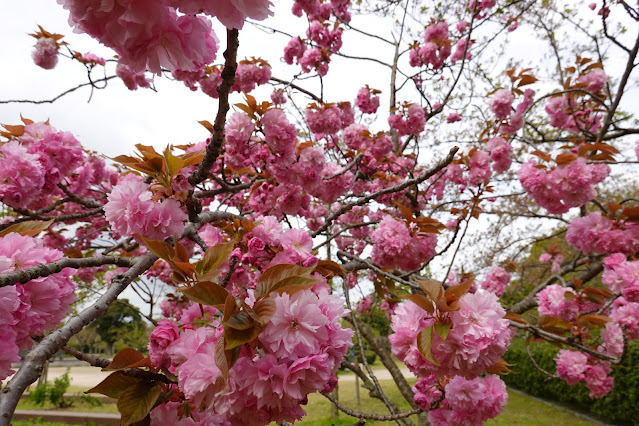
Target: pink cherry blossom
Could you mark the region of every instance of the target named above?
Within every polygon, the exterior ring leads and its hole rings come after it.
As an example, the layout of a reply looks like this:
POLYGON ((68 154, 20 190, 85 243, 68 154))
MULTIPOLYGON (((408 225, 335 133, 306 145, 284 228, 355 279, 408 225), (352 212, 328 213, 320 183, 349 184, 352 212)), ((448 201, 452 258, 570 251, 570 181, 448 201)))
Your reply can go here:
POLYGON ((495 114, 495 117, 499 120, 503 120, 507 118, 511 113, 511 107, 513 102, 515 98, 511 91, 506 89, 498 89, 492 97, 490 107, 491 111, 495 114))
POLYGON ((58 47, 54 39, 47 37, 42 37, 37 40, 32 56, 35 64, 45 69, 54 69, 58 62, 58 47))

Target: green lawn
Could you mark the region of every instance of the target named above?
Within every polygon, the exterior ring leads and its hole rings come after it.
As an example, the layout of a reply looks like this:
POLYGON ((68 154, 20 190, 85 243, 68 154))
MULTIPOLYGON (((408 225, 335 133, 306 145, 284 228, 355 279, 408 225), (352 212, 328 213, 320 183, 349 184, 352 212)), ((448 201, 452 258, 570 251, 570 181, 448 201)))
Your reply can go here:
MULTIPOLYGON (((60 409, 65 411, 86 412, 109 413, 118 413, 118 411, 115 403, 103 403, 100 405, 96 405, 90 404, 83 400, 78 398, 72 398, 73 403, 71 407, 60 409)), ((20 400, 17 409, 22 410, 57 410, 58 408, 47 401, 42 405, 37 404, 27 397, 20 400)))
MULTIPOLYGON (((502 415, 485 424, 489 425, 564 426, 579 426, 596 425, 597 423, 586 420, 571 413, 537 400, 515 392, 509 391, 509 401, 502 415)), ((305 426, 324 426, 334 424, 338 426, 354 424, 357 420, 340 412, 337 418, 331 418, 331 403, 323 396, 317 393, 309 396, 309 404, 303 408, 309 413, 302 421, 295 423, 305 426)), ((368 397, 368 390, 361 388, 360 393, 360 411, 379 414, 389 414, 382 401, 368 397)), ((350 408, 357 410, 357 405, 355 391, 355 381, 347 382, 343 381, 338 388, 340 402, 350 408)), ((401 396, 395 384, 390 380, 382 380, 381 383, 388 397, 400 406, 401 410, 409 410, 409 406, 401 396)), ((118 412, 114 404, 105 403, 100 407, 93 407, 83 401, 76 401, 70 410, 90 412, 106 412, 111 413, 118 412)), ((34 422, 13 422, 14 426, 40 425, 45 426, 60 426, 56 423, 34 422)), ((43 407, 37 406, 27 399, 20 402, 19 409, 43 409, 43 407)), ((390 422, 367 421, 366 425, 374 425, 395 424, 390 422)), ((409 383, 413 384, 416 380, 410 378, 409 383)), ((45 406, 47 410, 54 408, 45 406)))
MULTIPOLYGON (((559 409, 545 403, 509 390, 509 401, 503 413, 496 419, 485 423, 489 425, 564 426, 578 426, 597 425, 597 423, 586 420, 567 411, 559 409)), ((318 394, 310 395, 308 406, 304 407, 308 414, 299 424, 306 426, 347 425, 355 423, 356 419, 341 413, 337 419, 330 419, 331 403, 326 398, 318 394)), ((369 398, 367 389, 360 389, 360 396, 361 411, 380 414, 388 414, 388 410, 381 401, 369 398)), ((356 409, 355 382, 342 382, 339 388, 339 398, 340 402, 350 408, 356 409)), ((401 396, 394 382, 387 380, 380 382, 385 390, 388 397, 399 405, 402 410, 408 410, 409 406, 401 396)), ((366 425, 384 425, 396 424, 393 422, 385 422, 367 421, 366 425)), ((415 379, 408 381, 413 384, 415 379)))

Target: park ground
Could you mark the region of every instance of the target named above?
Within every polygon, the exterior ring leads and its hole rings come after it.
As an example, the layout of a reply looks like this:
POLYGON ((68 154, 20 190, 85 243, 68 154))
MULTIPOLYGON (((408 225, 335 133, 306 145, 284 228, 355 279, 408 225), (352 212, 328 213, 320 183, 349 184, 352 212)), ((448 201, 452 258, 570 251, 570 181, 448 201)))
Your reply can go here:
MULTIPOLYGON (((495 420, 487 422, 488 425, 574 426, 600 425, 604 424, 554 404, 531 397, 511 389, 509 393, 509 400, 503 414, 495 420)), ((360 388, 359 409, 357 402, 355 376, 351 373, 340 373, 339 401, 349 407, 360 411, 387 415, 387 410, 380 401, 369 398, 365 389, 360 388)), ((308 405, 304 407, 308 414, 302 421, 295 423, 305 426, 321 426, 334 424, 337 426, 350 425, 356 422, 354 418, 341 413, 336 417, 331 417, 331 402, 317 393, 310 396, 308 405)), ((109 374, 93 367, 81 366, 72 366, 70 369, 71 385, 68 392, 74 394, 80 394, 100 382, 109 374)), ((401 408, 406 410, 410 408, 402 397, 385 369, 374 370, 390 400, 396 401, 401 408)), ((114 403, 103 403, 98 406, 78 398, 68 410, 87 412, 118 413, 114 403)), ((54 410, 51 406, 37 406, 27 398, 20 403, 18 409, 37 410, 54 410)), ((61 424, 38 421, 13 422, 14 426, 40 425, 45 426, 57 426, 61 424)), ((64 367, 49 367, 49 380, 53 380, 63 374, 68 369, 64 367)), ((383 425, 395 423, 367 421, 366 425, 383 425)), ((416 379, 409 379, 410 384, 414 383, 416 379)))

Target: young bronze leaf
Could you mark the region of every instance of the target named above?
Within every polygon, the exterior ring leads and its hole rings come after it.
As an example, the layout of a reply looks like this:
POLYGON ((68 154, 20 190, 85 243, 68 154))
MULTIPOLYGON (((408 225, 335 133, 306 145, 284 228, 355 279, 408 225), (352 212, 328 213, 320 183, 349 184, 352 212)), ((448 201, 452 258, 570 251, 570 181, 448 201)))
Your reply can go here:
POLYGON ((471 289, 469 288, 473 285, 474 277, 463 282, 458 285, 452 286, 445 290, 445 300, 450 310, 455 310, 459 309, 458 306, 457 301, 471 289))
POLYGON ((291 294, 304 289, 309 288, 321 280, 319 279, 304 277, 295 276, 284 279, 273 285, 269 292, 277 292, 281 294, 285 292, 291 294))
POLYGON ((433 314, 434 310, 434 306, 432 300, 422 295, 412 294, 408 294, 403 297, 417 305, 428 313, 433 314))
POLYGON ((152 364, 149 356, 148 356, 137 362, 126 367, 127 368, 137 368, 152 367, 152 364))
POLYGON ((143 241, 144 245, 154 254, 158 257, 167 261, 171 262, 174 254, 174 250, 172 246, 164 241, 154 240, 149 240, 138 234, 137 234, 139 238, 143 241))
POLYGON ((262 325, 266 324, 275 315, 276 311, 276 305, 274 299, 270 298, 265 298, 258 301, 253 305, 253 310, 258 317, 262 325))
POLYGON ((136 384, 142 380, 134 377, 128 376, 119 371, 111 374, 96 386, 84 392, 87 393, 98 393, 118 400, 120 396, 129 386, 136 384))
POLYGON ((121 415, 121 426, 127 426, 143 420, 150 412, 161 393, 161 384, 142 381, 132 385, 123 391, 118 400, 117 405, 119 411, 121 415))
POLYGON ((215 353, 214 357, 216 365, 222 372, 222 377, 226 380, 229 371, 235 363, 239 357, 241 347, 237 347, 231 350, 225 350, 226 340, 224 332, 220 337, 216 343, 215 349, 215 353))
POLYGON ((523 324, 528 324, 528 323, 520 314, 516 314, 508 311, 505 315, 504 318, 510 320, 523 324))
POLYGON ((230 368, 229 361, 226 355, 225 346, 225 336, 226 335, 222 334, 216 343, 214 355, 215 363, 222 373, 223 378, 226 379, 230 368))
POLYGON ((131 424, 131 426, 150 426, 151 423, 150 412, 145 418, 141 420, 131 424))
POLYGON ((238 310, 236 301, 233 295, 229 294, 226 299, 224 306, 224 309, 223 322, 227 321, 231 316, 232 315, 238 310))
POLYGON ((10 233, 17 233, 23 236, 34 236, 44 230, 48 229, 50 225, 54 222, 53 218, 47 221, 26 221, 17 223, 10 226, 1 231, 0 232, 0 237, 4 237, 6 235, 10 233))
POLYGON ((435 302, 438 300, 443 293, 443 288, 440 282, 433 280, 428 279, 426 280, 416 280, 415 281, 426 294, 435 302))
POLYGON ((222 243, 209 248, 202 259, 196 264, 196 270, 202 279, 210 280, 215 278, 219 273, 218 268, 223 265, 230 255, 234 247, 234 242, 222 243))
POLYGON ((340 265, 335 262, 331 260, 320 260, 315 268, 315 272, 319 273, 323 276, 328 279, 332 278, 334 276, 339 276, 344 277, 347 273, 340 265))
POLYGON ((210 306, 224 305, 229 294, 228 291, 219 285, 208 281, 201 281, 193 286, 183 290, 182 291, 186 296, 195 302, 210 306))
POLYGON ((120 370, 125 368, 129 368, 133 365, 141 361, 145 358, 144 355, 135 349, 128 347, 130 348, 125 348, 116 354, 111 363, 107 367, 103 368, 103 371, 113 371, 120 370))
POLYGON ((606 324, 606 323, 611 321, 611 318, 607 316, 598 314, 587 314, 578 318, 577 323, 583 326, 601 326, 606 324))
POLYGON ((229 328, 237 330, 246 330, 252 327, 255 322, 247 312, 242 311, 234 314, 226 321, 224 323, 224 328, 229 328))
POLYGON ((271 267, 264 271, 258 280, 258 283, 255 294, 256 298, 269 294, 273 291, 273 287, 281 281, 291 277, 309 277, 314 268, 306 268, 291 264, 279 264, 271 267))
POLYGON ((433 327, 429 327, 421 330, 418 334, 417 339, 417 343, 418 349, 420 353, 425 359, 438 366, 440 365, 438 361, 433 357, 432 351, 433 327))

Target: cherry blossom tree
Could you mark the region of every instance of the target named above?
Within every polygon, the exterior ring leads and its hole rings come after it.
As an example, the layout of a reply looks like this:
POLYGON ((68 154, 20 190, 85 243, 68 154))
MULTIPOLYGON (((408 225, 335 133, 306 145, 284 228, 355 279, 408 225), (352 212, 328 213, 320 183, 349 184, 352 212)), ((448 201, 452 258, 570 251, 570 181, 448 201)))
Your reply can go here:
POLYGON ((131 1, 59 0, 75 32, 85 33, 113 51, 112 59, 74 50, 67 36, 37 28, 32 62, 53 74, 59 61, 71 61, 87 69, 89 80, 49 100, 3 100, 5 104, 53 102, 78 88, 107 89, 119 79, 129 90, 152 90, 157 79, 173 79, 213 100, 214 120, 198 122, 211 133, 204 142, 153 148, 154 140, 136 145, 137 153, 108 159, 85 149, 71 132, 21 116, 0 133, 0 200, 5 208, 0 233, 0 381, 12 375, 11 362, 23 363, 0 391, 0 424, 8 425, 22 392, 40 376, 44 363, 60 350, 114 373, 89 391, 117 398, 123 423, 235 425, 286 424, 301 419, 310 393, 320 392, 340 410, 362 420, 389 420, 401 424, 479 424, 500 414, 508 399, 501 375, 510 372, 502 357, 516 334, 561 345, 555 372, 544 372, 571 385, 584 382, 593 398, 603 398, 614 386, 611 369, 623 363, 628 342, 639 337, 639 199, 614 197, 608 189, 619 182, 635 189, 639 147, 631 138, 638 132, 628 97, 639 50, 638 9, 625 1, 565 4, 530 0, 412 1, 294 0, 289 16, 275 16, 269 0, 147 0, 131 1), (146 288, 154 328, 146 355, 128 347, 109 361, 68 347, 69 340, 107 311, 127 287, 146 288), (340 403, 334 395, 339 367, 353 371, 373 397, 383 401, 389 414, 362 413, 340 403), (288 41, 276 58, 242 57, 242 47, 253 41, 241 36, 248 25, 288 41), (376 353, 412 409, 403 412, 386 394, 365 356, 365 346, 376 353), (541 272, 523 294, 513 283, 523 278, 525 257, 535 243, 553 238, 561 241, 539 257, 541 272), (327 87, 340 81, 330 69, 345 60, 360 82, 330 99, 327 87), (102 282, 98 296, 71 314, 79 287, 102 282), (172 288, 161 304, 162 318, 154 317, 155 292, 146 283, 161 281, 172 288), (306 32, 291 35, 282 24, 284 18, 305 21, 306 32), (346 42, 351 34, 367 41, 369 48, 356 55, 346 42), (356 16, 371 16, 387 26, 358 27, 356 16), (386 334, 374 331, 373 311, 387 322, 386 334), (403 363, 419 381, 411 388, 399 365, 403 363), (386 76, 386 87, 372 87, 372 72, 386 76), (346 355, 354 344, 362 365, 346 355))

